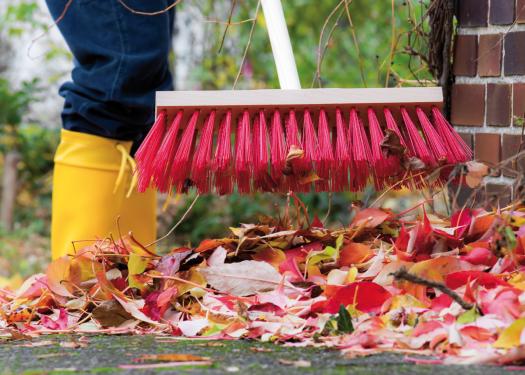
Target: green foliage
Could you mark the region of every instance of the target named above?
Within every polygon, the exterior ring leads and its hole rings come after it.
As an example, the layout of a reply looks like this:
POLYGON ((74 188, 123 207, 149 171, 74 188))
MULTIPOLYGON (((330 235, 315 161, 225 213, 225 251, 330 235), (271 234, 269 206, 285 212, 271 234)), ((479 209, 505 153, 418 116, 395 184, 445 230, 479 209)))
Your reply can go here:
MULTIPOLYGON (((8 125, 16 127, 21 123, 23 117, 30 105, 31 101, 35 99, 35 95, 38 90, 38 79, 23 82, 20 89, 13 89, 8 81, 4 78, 0 78, 0 125, 8 125)), ((0 127, 0 132, 1 132, 6 130, 5 126, 0 127)))
MULTIPOLYGON (((406 47, 410 45, 419 51, 426 51, 425 39, 408 34, 418 24, 430 1, 377 1, 359 0, 347 1, 347 6, 337 1, 322 1, 296 0, 282 2, 301 80, 303 87, 317 86, 332 87, 380 87, 414 83, 408 81, 431 79, 424 61, 407 53, 406 47), (315 79, 320 51, 323 57, 320 72, 320 80, 315 79)), ((226 43, 220 55, 216 53, 222 39, 225 26, 219 23, 210 23, 208 32, 209 37, 204 48, 203 67, 192 72, 205 88, 230 88, 237 73, 243 50, 248 42, 251 22, 230 25, 226 37, 226 43), (236 42, 228 45, 228 39, 236 42)), ((240 86, 246 88, 268 87, 277 88, 278 82, 263 15, 261 10, 258 15, 245 66, 254 75, 246 77, 247 81, 241 82, 240 86)), ((238 3, 232 22, 248 20, 254 16, 257 0, 250 0, 238 3)), ((201 7, 201 11, 210 18, 216 10, 212 2, 206 6, 201 7)))
POLYGON ((46 24, 37 20, 35 16, 39 8, 36 1, 23 1, 19 3, 8 5, 6 11, 2 14, 0 12, 0 32, 5 31, 9 37, 19 37, 29 30, 27 28, 42 29, 46 28, 46 24))

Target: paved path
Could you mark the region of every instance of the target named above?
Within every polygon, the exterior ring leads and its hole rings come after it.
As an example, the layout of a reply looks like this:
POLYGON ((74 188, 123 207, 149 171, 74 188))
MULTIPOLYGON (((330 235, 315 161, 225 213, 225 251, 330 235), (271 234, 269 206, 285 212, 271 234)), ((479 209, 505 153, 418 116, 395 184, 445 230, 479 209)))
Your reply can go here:
MULTIPOLYGON (((272 374, 356 374, 390 375, 401 374, 461 374, 500 375, 508 372, 498 367, 413 365, 404 361, 404 356, 390 354, 350 360, 343 358, 338 351, 306 348, 288 348, 271 344, 259 343, 248 341, 217 342, 191 341, 171 341, 150 336, 87 336, 87 346, 76 348, 60 346, 60 343, 71 342, 75 336, 53 335, 42 337, 32 342, 18 341, 0 344, 0 375, 28 375, 105 374, 215 374, 236 373, 244 375, 272 374), (119 365, 135 364, 133 359, 145 354, 160 354, 163 353, 181 353, 210 357, 214 364, 206 366, 154 369, 129 370, 119 369, 119 365), (300 361, 303 365, 312 364, 308 367, 296 367, 292 364, 282 364, 283 360, 289 362, 300 361)), ((514 371, 508 374, 518 374, 514 371)))

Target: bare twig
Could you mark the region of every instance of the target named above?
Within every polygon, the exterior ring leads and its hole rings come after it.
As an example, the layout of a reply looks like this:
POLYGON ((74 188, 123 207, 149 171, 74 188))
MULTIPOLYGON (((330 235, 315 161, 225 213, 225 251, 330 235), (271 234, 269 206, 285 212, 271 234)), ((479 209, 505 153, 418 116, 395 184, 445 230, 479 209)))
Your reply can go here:
POLYGON ((401 268, 395 272, 390 274, 397 280, 402 280, 421 285, 437 289, 450 297, 461 306, 464 310, 470 310, 477 306, 466 301, 462 298, 455 292, 444 284, 423 278, 419 276, 409 273, 405 268, 401 268))
POLYGON ((234 12, 237 1, 236 0, 232 0, 232 4, 230 10, 227 23, 221 39, 221 42, 219 46, 217 54, 218 52, 219 54, 222 50, 227 33, 231 24, 232 17, 234 12))
POLYGON ((260 1, 258 1, 258 2, 253 20, 249 34, 247 44, 246 44, 238 71, 232 87, 232 89, 235 89, 238 82, 242 73, 243 68, 247 55, 249 49, 251 45, 251 43, 257 20, 258 15, 260 8, 260 1))
POLYGON ((192 202, 188 208, 184 213, 177 223, 169 230, 166 234, 150 244, 143 246, 147 248, 161 241, 170 236, 183 221, 192 209, 195 204, 200 196, 200 194, 197 194, 192 202))

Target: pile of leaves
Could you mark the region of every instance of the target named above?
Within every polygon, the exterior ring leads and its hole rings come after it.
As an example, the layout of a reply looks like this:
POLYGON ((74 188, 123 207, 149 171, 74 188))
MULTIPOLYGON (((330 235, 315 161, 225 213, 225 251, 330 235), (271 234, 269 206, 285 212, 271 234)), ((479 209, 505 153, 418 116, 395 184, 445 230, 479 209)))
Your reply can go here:
POLYGON ((253 339, 299 346, 320 346, 339 349, 349 357, 389 351, 411 354, 433 355, 432 360, 415 360, 436 363, 464 363, 519 364, 525 357, 525 206, 516 205, 505 210, 489 211, 464 209, 446 218, 416 210, 396 214, 387 210, 371 208, 358 210, 350 225, 337 229, 325 229, 320 221, 304 222, 306 215, 297 214, 293 221, 287 216, 231 229, 231 237, 204 240, 195 248, 176 248, 162 256, 135 241, 132 235, 118 241, 102 240, 81 250, 73 257, 63 257, 51 263, 46 273, 32 276, 16 291, 0 290, 0 337, 11 339, 60 332, 122 334, 152 334, 223 340, 253 339))

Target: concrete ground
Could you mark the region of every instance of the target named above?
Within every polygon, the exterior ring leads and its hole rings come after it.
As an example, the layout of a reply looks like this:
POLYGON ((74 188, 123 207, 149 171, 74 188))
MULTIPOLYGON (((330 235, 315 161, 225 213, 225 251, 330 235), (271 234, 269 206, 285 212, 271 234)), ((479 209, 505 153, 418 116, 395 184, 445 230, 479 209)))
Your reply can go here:
POLYGON ((260 343, 249 341, 210 342, 202 341, 173 341, 168 338, 160 338, 152 336, 86 336, 86 343, 75 349, 71 341, 78 340, 78 336, 51 335, 41 337, 32 341, 16 341, 0 343, 0 375, 79 374, 212 374, 238 373, 245 375, 272 374, 363 374, 384 375, 407 374, 425 374, 500 375, 508 371, 498 367, 482 366, 448 366, 414 365, 405 361, 403 355, 385 354, 365 358, 347 359, 335 350, 304 348, 289 348, 266 343, 260 343), (213 364, 205 366, 190 366, 152 369, 121 369, 119 365, 138 364, 132 360, 146 354, 162 354, 192 354, 211 358, 213 364))

